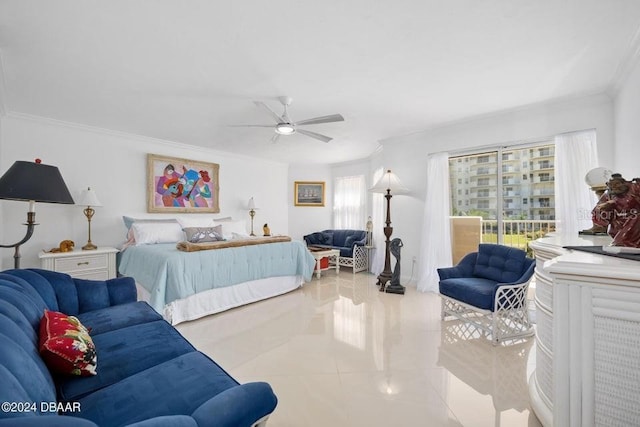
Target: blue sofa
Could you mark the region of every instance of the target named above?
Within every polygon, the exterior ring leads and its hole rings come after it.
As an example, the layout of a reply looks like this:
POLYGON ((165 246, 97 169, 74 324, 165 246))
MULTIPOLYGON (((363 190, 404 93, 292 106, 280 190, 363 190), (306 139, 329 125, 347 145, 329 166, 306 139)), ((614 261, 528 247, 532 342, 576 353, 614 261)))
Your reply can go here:
POLYGON ((364 246, 366 245, 366 231, 362 230, 340 229, 329 229, 303 236, 307 246, 314 246, 340 250, 339 262, 341 267, 351 267, 354 273, 366 270, 368 266, 367 252, 364 246))
POLYGON ((74 279, 66 274, 36 269, 3 271, 0 275, 0 401, 3 405, 0 414, 0 426, 185 426, 262 426, 276 407, 277 399, 270 386, 263 382, 239 384, 211 359, 197 350, 145 302, 137 302, 135 284, 132 278, 125 277, 104 281, 74 279), (97 376, 83 377, 50 373, 38 352, 39 323, 45 309, 76 316, 89 330, 97 352, 97 376))
POLYGON ((437 269, 440 278, 439 287, 440 294, 443 299, 441 314, 443 320, 453 317, 473 324, 490 335, 494 345, 500 342, 533 335, 534 331, 528 315, 527 294, 529 282, 534 272, 535 260, 526 257, 526 253, 520 249, 494 244, 480 244, 478 251, 465 255, 455 267, 437 269))

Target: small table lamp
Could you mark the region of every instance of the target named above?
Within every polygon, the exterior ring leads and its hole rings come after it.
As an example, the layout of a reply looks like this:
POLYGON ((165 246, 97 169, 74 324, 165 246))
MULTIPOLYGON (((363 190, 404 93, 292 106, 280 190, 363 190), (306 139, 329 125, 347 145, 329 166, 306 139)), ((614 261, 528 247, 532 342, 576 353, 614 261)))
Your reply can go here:
POLYGON ((82 250, 94 250, 98 247, 92 243, 91 238, 91 221, 95 211, 92 207, 101 207, 102 205, 98 199, 96 194, 90 187, 85 190, 81 193, 80 201, 76 204, 87 207, 82 211, 87 218, 88 222, 88 241, 86 245, 82 247, 82 250))
MULTIPOLYGON (((600 200, 607 188, 607 183, 611 177, 612 173, 611 171, 603 167, 599 167, 589 170, 585 177, 585 181, 596 195, 598 201, 600 200)), ((607 235, 607 227, 593 223, 591 228, 579 231, 579 234, 584 235, 607 235)))
POLYGON ((249 214, 251 218, 251 231, 250 236, 255 236, 253 227, 254 225, 254 220, 255 212, 257 209, 255 205, 254 199, 252 196, 249 200, 248 204, 249 214))
MULTIPOLYGON (((409 193, 409 191, 400 181, 398 177, 388 169, 387 171, 369 191, 376 193, 383 193, 387 201, 386 220, 386 225, 383 230, 386 238, 385 247, 385 262, 384 269, 378 277, 377 283, 380 287, 380 291, 385 291, 385 284, 390 281, 392 277, 392 273, 390 263, 390 240, 393 230, 391 226, 390 211, 390 201, 392 193, 396 195, 409 193)), ((405 294, 405 288, 399 284, 396 285, 392 284, 386 287, 386 293, 405 294)))
POLYGON ((0 245, 3 248, 15 248, 14 255, 14 268, 20 268, 20 246, 29 240, 34 232, 35 222, 35 202, 73 204, 74 201, 57 167, 49 165, 42 164, 40 159, 36 159, 35 162, 16 161, 0 179, 0 199, 23 201, 29 201, 26 226, 27 230, 26 235, 17 243, 9 245, 0 245))

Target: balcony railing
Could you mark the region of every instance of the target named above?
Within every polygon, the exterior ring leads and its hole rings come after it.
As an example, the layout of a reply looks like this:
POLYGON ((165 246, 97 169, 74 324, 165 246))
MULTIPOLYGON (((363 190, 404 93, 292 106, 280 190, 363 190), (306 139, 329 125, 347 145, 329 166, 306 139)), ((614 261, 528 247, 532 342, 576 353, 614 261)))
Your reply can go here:
POLYGON ((503 229, 498 233, 498 229, 497 220, 482 220, 482 241, 485 243, 498 243, 498 234, 502 235, 501 236, 501 244, 512 247, 516 247, 524 250, 528 250, 528 242, 535 240, 555 230, 555 220, 502 220, 503 229))

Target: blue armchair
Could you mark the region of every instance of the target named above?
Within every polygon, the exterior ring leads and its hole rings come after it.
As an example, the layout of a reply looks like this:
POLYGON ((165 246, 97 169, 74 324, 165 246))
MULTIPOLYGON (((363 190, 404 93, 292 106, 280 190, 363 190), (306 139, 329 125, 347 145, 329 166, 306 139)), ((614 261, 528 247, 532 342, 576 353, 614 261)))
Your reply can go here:
POLYGON ((527 298, 528 285, 535 269, 535 260, 526 257, 526 253, 520 249, 494 244, 480 244, 478 252, 468 254, 454 267, 437 269, 440 278, 439 289, 442 299, 441 320, 453 317, 473 324, 491 336, 492 343, 495 345, 503 341, 533 335, 534 331, 528 315, 527 298))

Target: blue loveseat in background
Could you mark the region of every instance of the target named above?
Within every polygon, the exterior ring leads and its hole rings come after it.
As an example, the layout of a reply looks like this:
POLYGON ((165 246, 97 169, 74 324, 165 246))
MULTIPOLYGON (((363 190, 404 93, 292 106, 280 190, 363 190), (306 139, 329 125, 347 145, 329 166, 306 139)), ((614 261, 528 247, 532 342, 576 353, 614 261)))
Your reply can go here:
POLYGON ((277 399, 269 385, 263 382, 239 384, 211 359, 198 351, 145 302, 137 302, 134 279, 124 277, 105 281, 76 280, 65 274, 44 270, 23 270, 10 270, 0 273, 0 401, 3 405, 0 415, 0 426, 178 426, 224 426, 231 427, 263 425, 276 406, 277 399), (58 374, 52 375, 40 356, 38 349, 39 324, 45 309, 76 316, 89 330, 97 352, 97 375, 85 377, 58 374), (63 414, 58 414, 55 409, 62 409, 63 414), (72 402, 66 406, 60 402, 72 402))
POLYGON ((365 247, 366 241, 366 231, 362 230, 340 229, 329 229, 303 236, 307 246, 313 246, 340 250, 339 262, 341 267, 351 267, 354 273, 367 270, 368 266, 368 255, 365 247))

